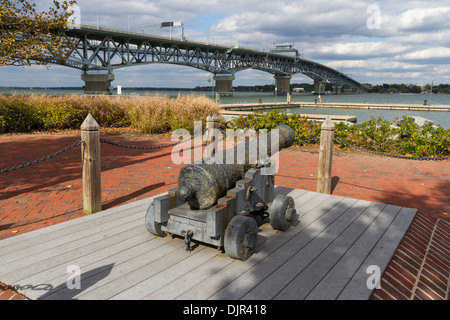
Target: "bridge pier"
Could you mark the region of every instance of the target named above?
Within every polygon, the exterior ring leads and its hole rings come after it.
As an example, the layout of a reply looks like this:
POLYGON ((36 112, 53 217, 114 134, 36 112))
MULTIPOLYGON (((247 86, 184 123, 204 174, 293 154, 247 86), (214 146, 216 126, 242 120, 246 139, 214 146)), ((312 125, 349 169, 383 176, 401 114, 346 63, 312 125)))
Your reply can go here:
POLYGON ((342 86, 333 86, 333 94, 342 94, 342 86))
POLYGON ((321 81, 314 80, 314 93, 318 94, 325 93, 325 83, 324 83, 321 81))
POLYGON ((111 82, 115 79, 114 74, 110 73, 104 74, 92 74, 82 73, 81 78, 85 83, 84 90, 85 94, 110 94, 110 88, 111 82))
POLYGON ((235 76, 233 75, 216 75, 212 78, 215 80, 215 92, 223 96, 231 96, 233 95, 233 91, 232 82, 235 78, 235 76))
POLYGON ((291 75, 275 75, 274 78, 276 82, 276 85, 277 91, 287 95, 288 94, 291 92, 290 87, 290 81, 292 77, 291 75))

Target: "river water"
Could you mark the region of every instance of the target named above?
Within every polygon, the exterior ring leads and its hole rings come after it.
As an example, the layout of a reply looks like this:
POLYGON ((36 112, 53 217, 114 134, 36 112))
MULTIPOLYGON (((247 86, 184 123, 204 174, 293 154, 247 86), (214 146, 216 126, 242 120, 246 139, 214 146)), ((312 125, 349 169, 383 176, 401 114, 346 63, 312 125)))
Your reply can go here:
MULTIPOLYGON (((438 124, 445 128, 450 128, 450 112, 438 112, 397 110, 355 109, 321 108, 288 108, 285 112, 308 114, 318 114, 341 115, 357 116, 357 123, 359 124, 369 120, 373 117, 376 118, 380 117, 389 121, 395 118, 400 118, 404 115, 411 116, 419 116, 433 121, 436 125, 438 124)), ((428 106, 429 105, 446 105, 450 105, 450 94, 434 94, 430 96, 429 94, 357 94, 335 95, 320 95, 324 103, 362 103, 385 104, 412 104, 423 105, 426 98, 428 106)), ((237 92, 231 97, 221 97, 219 102, 223 104, 240 103, 257 103, 261 97, 261 102, 286 102, 286 96, 276 96, 272 94, 263 93, 259 94, 251 93, 241 93, 237 92)), ((303 94, 293 94, 291 98, 291 102, 312 102, 319 97, 317 95, 303 94)))
MULTIPOLYGON (((346 115, 357 116, 357 123, 359 124, 369 120, 373 117, 377 118, 380 117, 389 121, 395 118, 401 118, 402 115, 413 116, 419 116, 433 121, 436 125, 438 124, 445 128, 450 128, 450 112, 439 112, 395 110, 353 109, 323 108, 290 108, 285 110, 292 113, 313 114, 346 115)), ((362 103, 385 104, 412 104, 423 105, 426 99, 428 105, 450 105, 450 94, 346 94, 340 95, 326 94, 322 94, 321 97, 324 103, 362 103)), ((220 96, 220 104, 243 103, 257 103, 261 99, 262 102, 286 102, 286 96, 266 92, 262 93, 248 92, 234 92, 233 96, 220 96)), ((122 94, 127 95, 161 94, 172 97, 191 94, 200 95, 205 95, 212 98, 213 92, 194 92, 190 90, 177 91, 133 90, 122 88, 122 94)), ((7 88, 0 88, 0 93, 9 93, 13 92, 57 95, 66 94, 83 94, 83 90, 30 89, 32 88, 11 89, 7 88)), ((303 94, 294 94, 290 97, 292 102, 312 102, 318 98, 317 95, 303 94)))

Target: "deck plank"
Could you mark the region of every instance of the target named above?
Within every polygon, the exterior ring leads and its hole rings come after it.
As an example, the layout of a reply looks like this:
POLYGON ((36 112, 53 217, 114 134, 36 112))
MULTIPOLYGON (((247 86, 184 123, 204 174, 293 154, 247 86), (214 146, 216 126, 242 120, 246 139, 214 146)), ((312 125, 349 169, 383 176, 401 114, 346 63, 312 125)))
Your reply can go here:
POLYGON ((68 265, 75 260, 86 259, 97 259, 103 256, 111 255, 111 252, 119 252, 123 250, 122 248, 129 248, 128 241, 138 244, 148 240, 150 238, 148 232, 142 228, 142 219, 138 219, 129 224, 129 228, 124 229, 125 226, 120 226, 110 230, 112 236, 108 236, 104 234, 100 237, 101 239, 84 246, 56 255, 51 258, 43 259, 41 261, 30 264, 24 264, 23 268, 18 267, 11 272, 3 276, 11 282, 16 282, 23 279, 33 273, 34 275, 51 270, 62 265, 68 265), (130 235, 131 232, 133 236, 130 235))
MULTIPOLYGON (((204 282, 190 288, 189 291, 178 296, 177 299, 191 299, 206 300, 212 296, 234 280, 241 274, 247 271, 264 258, 274 250, 292 237, 291 233, 300 232, 309 222, 314 221, 317 217, 317 215, 312 214, 305 220, 307 220, 302 227, 290 229, 286 232, 277 233, 276 237, 272 237, 270 242, 258 243, 256 248, 257 254, 252 255, 246 262, 236 261, 222 269, 220 273, 215 273, 204 282)), ((312 200, 316 198, 322 201, 330 197, 329 196, 315 193, 306 193, 294 199, 297 209, 301 209, 300 212, 305 212, 318 206, 318 203, 312 200)))
POLYGON ((298 248, 289 258, 284 260, 282 265, 275 270, 250 291, 244 298, 247 299, 255 299, 260 296, 263 299, 271 299, 281 290, 301 271, 308 266, 311 261, 319 254, 346 229, 365 212, 370 205, 370 202, 359 200, 350 205, 334 207, 334 210, 330 210, 308 228, 308 232, 303 232, 294 240, 298 248))
POLYGON ((52 299, 63 300, 75 297, 79 300, 81 294, 87 294, 100 286, 104 286, 103 294, 109 295, 106 284, 117 284, 128 274, 140 269, 147 270, 151 272, 159 272, 163 270, 168 266, 185 258, 183 244, 178 242, 168 242, 161 238, 155 238, 148 242, 129 249, 128 250, 96 262, 87 266, 81 267, 83 273, 81 277, 83 285, 81 290, 69 290, 66 286, 57 284, 64 284, 68 277, 67 274, 52 280, 51 283, 55 289, 50 291, 43 299, 52 299))
MULTIPOLYGON (((57 277, 61 277, 55 281, 56 285, 68 277, 67 272, 67 266, 74 265, 80 266, 84 269, 96 262, 112 256, 111 252, 115 252, 115 254, 119 254, 123 252, 129 252, 129 250, 139 245, 146 246, 147 248, 151 248, 150 237, 148 237, 148 232, 138 234, 135 236, 111 245, 109 248, 100 250, 83 256, 73 258, 54 265, 51 260, 48 261, 49 265, 48 268, 38 272, 34 272, 34 270, 27 270, 29 274, 23 273, 20 280, 12 281, 9 283, 14 283, 23 288, 27 288, 28 289, 22 289, 25 295, 31 298, 37 298, 53 289, 56 286, 49 283, 57 277), (32 287, 28 288, 29 285, 34 283, 39 284, 48 284, 47 291, 35 293, 32 287)), ((119 258, 114 257, 116 264, 118 259, 119 258)))
MULTIPOLYGON (((35 245, 53 240, 62 235, 63 237, 72 227, 71 231, 89 227, 89 225, 101 224, 105 221, 108 221, 117 216, 123 217, 126 216, 131 209, 141 206, 148 206, 152 201, 154 197, 151 197, 143 199, 130 203, 109 209, 93 214, 50 226, 45 228, 34 230, 24 234, 9 238, 0 241, 0 253, 1 255, 21 249, 26 248, 31 244, 35 245), (78 225, 84 225, 79 228, 78 225)), ((166 192, 162 194, 161 195, 166 194, 166 192)))
POLYGON ((186 257, 177 263, 167 268, 163 271, 145 280, 113 297, 113 299, 123 300, 124 299, 143 299, 143 298, 166 285, 169 285, 171 281, 187 274, 211 259, 217 256, 218 252, 215 248, 205 247, 198 252, 193 254, 185 251, 184 253, 186 257))
POLYGON ((373 290, 367 286, 368 277, 372 275, 367 272, 369 266, 378 266, 380 270, 380 278, 388 266, 389 262, 394 254, 396 249, 399 245, 413 220, 417 212, 417 209, 406 208, 402 208, 385 233, 370 253, 349 282, 348 282, 343 290, 336 299, 341 300, 366 300, 370 298, 373 290))
POLYGON ((327 208, 333 207, 337 201, 340 201, 344 198, 336 197, 331 197, 327 195, 315 194, 313 198, 304 196, 300 197, 295 200, 296 208, 299 208, 302 214, 298 224, 296 228, 292 228, 285 232, 279 232, 276 237, 271 238, 267 242, 260 244, 257 249, 258 253, 250 258, 248 263, 241 266, 237 263, 230 266, 229 270, 225 269, 221 274, 215 276, 210 282, 221 283, 222 288, 216 287, 214 289, 206 287, 203 283, 199 288, 194 288, 190 291, 198 293, 204 299, 237 299, 238 295, 233 289, 233 282, 242 274, 253 268, 261 261, 269 256, 293 237, 305 229, 322 215, 323 211, 327 211, 327 208), (314 201, 314 199, 320 199, 320 201, 314 201))
POLYGON ((131 215, 110 220, 101 224, 95 224, 77 231, 69 229, 67 234, 56 239, 42 243, 36 246, 31 242, 26 248, 12 252, 1 257, 0 274, 2 274, 14 264, 17 268, 23 265, 27 265, 51 258, 61 254, 94 242, 100 240, 104 234, 104 230, 113 229, 117 231, 116 227, 125 229, 131 224, 132 227, 136 226, 136 220, 140 220, 141 224, 143 223, 142 213, 142 209, 136 211, 131 215))
MULTIPOLYGON (((317 210, 322 212, 321 217, 313 222, 308 228, 311 232, 298 233, 256 265, 238 278, 212 297, 212 299, 240 299, 251 290, 256 286, 254 285, 261 282, 279 268, 294 255, 311 242, 314 237, 318 234, 328 225, 340 217, 340 215, 344 212, 357 201, 353 199, 345 199, 334 197, 328 199, 333 200, 329 205, 329 210, 324 206, 317 210)), ((263 289, 259 288, 252 292, 260 295, 263 289)), ((251 293, 245 299, 256 299, 251 293)))
POLYGON ((278 300, 299 299, 304 299, 317 282, 325 275, 346 252, 361 235, 367 226, 371 224, 387 205, 374 203, 370 205, 357 219, 328 246, 316 256, 311 256, 310 260, 305 260, 302 254, 297 255, 296 259, 292 259, 285 269, 290 270, 294 269, 295 272, 290 272, 294 277, 285 279, 284 286, 280 291, 274 293, 273 298, 278 300), (292 266, 302 265, 304 267, 295 269, 292 266))
POLYGON ((213 247, 200 244, 191 252, 186 252, 183 238, 157 237, 147 232, 144 223, 145 213, 153 198, 148 198, 18 236, 0 241, 0 281, 16 286, 19 292, 33 299, 202 299, 367 299, 371 293, 365 284, 368 276, 367 266, 378 265, 383 273, 418 210, 276 186, 275 193, 293 196, 299 218, 287 232, 276 231, 268 224, 260 225, 255 253, 246 261, 240 261, 230 258, 213 247), (81 269, 82 288, 70 290, 66 282, 69 277, 67 266, 76 265, 81 269))
POLYGON ((339 294, 355 273, 367 255, 386 231, 387 228, 397 215, 401 208, 397 206, 386 206, 382 212, 369 226, 351 247, 345 253, 320 282, 315 281, 315 287, 306 298, 309 299, 336 299, 339 294))

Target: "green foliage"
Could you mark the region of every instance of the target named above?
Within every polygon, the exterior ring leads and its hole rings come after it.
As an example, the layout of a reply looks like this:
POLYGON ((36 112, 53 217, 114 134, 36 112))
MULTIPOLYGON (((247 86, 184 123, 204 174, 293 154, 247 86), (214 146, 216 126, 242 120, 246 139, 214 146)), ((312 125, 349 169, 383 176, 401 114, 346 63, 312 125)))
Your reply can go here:
POLYGON ((18 131, 22 132, 29 131, 35 129, 39 127, 41 123, 38 117, 34 117, 35 112, 34 108, 30 108, 30 107, 23 103, 19 103, 14 105, 8 104, 0 104, 0 133, 3 133, 13 131, 18 131))
MULTIPOLYGON (((440 126, 435 126, 428 125, 421 128, 415 123, 413 118, 403 116, 404 122, 399 126, 395 125, 398 119, 387 121, 380 118, 376 119, 374 118, 358 126, 356 125, 344 123, 335 123, 335 137, 352 144, 366 149, 384 153, 388 153, 398 155, 407 155, 417 157, 437 157, 450 155, 450 129, 445 129, 440 126)), ((281 122, 292 127, 295 133, 296 139, 298 141, 320 136, 320 125, 308 120, 305 118, 295 114, 289 115, 276 110, 268 113, 257 113, 251 114, 245 117, 241 116, 230 123, 232 128, 238 128, 271 129, 281 122)), ((346 145, 337 143, 342 148, 346 148, 346 145)))
POLYGON ((277 125, 282 123, 290 126, 294 131, 296 140, 299 141, 309 139, 320 135, 320 125, 310 121, 298 114, 293 114, 289 115, 277 110, 275 110, 268 113, 264 113, 258 112, 245 117, 241 116, 233 120, 229 125, 233 128, 252 128, 256 130, 263 129, 271 130, 277 125))
POLYGON ((362 147, 381 152, 389 152, 395 148, 395 137, 398 133, 398 129, 392 125, 393 121, 389 122, 380 118, 373 118, 368 121, 363 123, 359 128, 358 134, 361 136, 361 141, 364 142, 362 147))
POLYGON ((81 124, 83 120, 82 115, 77 109, 70 105, 69 106, 51 105, 38 110, 37 111, 37 115, 43 128, 47 130, 50 129, 60 129, 73 128, 81 124))
POLYGON ((435 127, 430 125, 426 125, 421 128, 415 123, 413 119, 405 116, 403 116, 404 121, 400 127, 401 137, 399 140, 399 148, 402 153, 406 153, 417 157, 432 156, 430 155, 439 156, 445 156, 450 154, 450 129, 445 129, 439 125, 435 127))

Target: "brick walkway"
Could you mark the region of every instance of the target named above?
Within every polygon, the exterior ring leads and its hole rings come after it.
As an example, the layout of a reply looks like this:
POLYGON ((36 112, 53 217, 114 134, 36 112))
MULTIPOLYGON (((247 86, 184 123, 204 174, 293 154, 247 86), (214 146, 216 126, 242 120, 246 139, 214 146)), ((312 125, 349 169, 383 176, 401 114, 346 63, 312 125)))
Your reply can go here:
MULTIPOLYGON (((374 292, 372 299, 449 299, 450 257, 450 197, 450 162, 425 162, 395 159, 348 151, 336 150, 333 162, 333 194, 353 198, 417 208, 419 212, 382 278, 381 288, 374 292)), ((81 161, 80 146, 46 162, 0 175, 0 240, 85 215, 82 211, 81 161)), ((101 144, 102 164, 102 202, 105 209, 161 193, 176 186, 176 181, 181 165, 173 165, 170 155, 171 148, 149 150, 127 149, 105 144, 101 144)), ((0 169, 37 159, 59 150, 80 139, 76 134, 58 135, 34 135, 0 136, 0 169)), ((315 191, 317 175, 318 149, 293 147, 280 153, 280 169, 276 177, 275 183, 282 186, 315 191)), ((103 136, 109 140, 129 144, 150 146, 170 143, 169 139, 159 140, 129 134, 122 136, 103 136)), ((0 284, 0 300, 23 298, 4 284, 0 284)))

